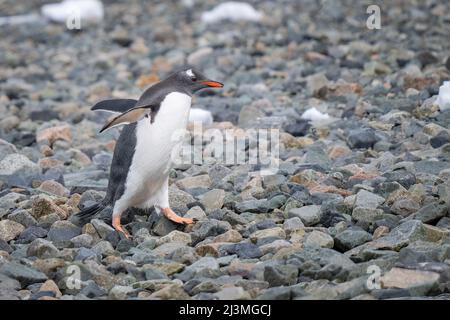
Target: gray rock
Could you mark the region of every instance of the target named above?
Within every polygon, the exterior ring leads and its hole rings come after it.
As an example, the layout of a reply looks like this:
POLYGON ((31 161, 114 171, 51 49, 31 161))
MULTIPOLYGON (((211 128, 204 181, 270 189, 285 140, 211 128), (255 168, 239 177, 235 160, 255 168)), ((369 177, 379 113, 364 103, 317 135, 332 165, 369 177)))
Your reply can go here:
POLYGON ((291 298, 291 288, 289 287, 281 286, 279 287, 274 287, 266 289, 257 299, 260 300, 290 300, 291 298))
POLYGON ((130 294, 135 291, 134 290, 132 287, 126 286, 115 285, 109 292, 108 297, 112 300, 123 300, 127 298, 129 294, 130 294))
POLYGON ((306 240, 304 241, 304 245, 307 246, 317 246, 325 248, 333 248, 334 244, 334 241, 332 237, 326 233, 315 230, 314 230, 306 236, 306 240))
POLYGON ((34 256, 45 259, 46 258, 54 258, 58 256, 59 252, 57 248, 49 241, 44 239, 37 238, 30 244, 27 250, 27 256, 31 256, 30 257, 34 256))
POLYGON ((363 230, 348 229, 338 234, 335 238, 335 247, 342 251, 346 251, 372 240, 372 235, 369 233, 363 230))
POLYGON ((16 222, 11 220, 6 219, 0 221, 0 239, 4 240, 5 241, 9 241, 16 238, 25 229, 24 226, 16 222))
POLYGON ((294 261, 304 263, 302 262, 311 261, 316 263, 321 266, 325 266, 330 264, 342 267, 343 268, 352 267, 356 264, 345 255, 335 250, 326 248, 312 247, 305 247, 303 251, 292 254, 287 261, 289 263, 294 263, 294 261))
POLYGON ((203 205, 206 210, 209 211, 222 208, 224 201, 225 195, 225 191, 220 189, 214 189, 207 192, 201 196, 201 200, 200 201, 203 205))
POLYGON ((0 198, 0 218, 7 214, 10 210, 16 208, 19 202, 20 202, 26 199, 26 196, 23 195, 18 193, 12 192, 5 195, 0 198))
POLYGON ((294 208, 289 211, 288 214, 290 218, 295 217, 297 217, 301 219, 305 226, 311 226, 316 224, 320 222, 321 216, 320 208, 322 208, 318 205, 309 205, 311 206, 306 206, 298 208, 294 208))
POLYGON ((116 252, 110 242, 106 241, 101 241, 99 242, 90 249, 98 255, 104 257, 111 255, 112 255, 116 252))
POLYGON ((40 172, 40 169, 38 165, 30 160, 25 156, 21 154, 16 153, 14 154, 10 154, 3 158, 0 162, 0 176, 4 176, 11 175, 18 171, 23 170, 28 170, 34 172, 40 172))
POLYGON ((43 282, 47 280, 47 276, 41 272, 21 264, 14 262, 9 262, 4 264, 4 265, 0 267, 0 274, 3 274, 11 278, 15 279, 21 283, 22 287, 25 287, 31 284, 36 283, 43 282))
POLYGON ((261 257, 263 254, 259 247, 253 243, 241 242, 242 243, 232 244, 233 245, 224 246, 224 247, 220 249, 223 250, 227 252, 227 254, 237 254, 239 258, 248 259, 252 259, 261 257))
POLYGON ((364 222, 371 223, 382 218, 385 212, 381 209, 369 208, 360 207, 356 207, 353 211, 352 213, 352 217, 354 220, 364 222))
POLYGON ((98 254, 92 250, 87 248, 81 247, 77 252, 76 257, 75 255, 74 261, 82 261, 89 258, 94 258, 95 260, 98 256, 98 254))
POLYGON ((219 270, 219 265, 216 258, 209 257, 203 257, 198 260, 189 266, 185 268, 183 272, 175 276, 177 278, 183 281, 189 280, 195 277, 199 277, 203 276, 207 277, 210 276, 217 275, 219 270))
POLYGON ((8 215, 8 219, 16 222, 26 227, 35 226, 37 223, 36 219, 30 214, 27 210, 19 209, 8 215))
POLYGON ((81 234, 81 235, 74 237, 69 241, 73 244, 73 245, 75 248, 79 248, 83 247, 90 248, 94 240, 92 236, 88 234, 81 234))
POLYGON ((43 238, 47 236, 48 232, 46 229, 36 226, 31 226, 24 230, 20 235, 16 242, 21 243, 29 243, 36 239, 37 238, 43 238))
POLYGON ((105 195, 105 192, 101 191, 93 190, 88 190, 84 192, 83 193, 80 199, 79 206, 81 209, 85 208, 94 203, 98 203, 98 202, 102 201, 105 195))
POLYGON ((97 232, 100 236, 103 239, 107 238, 111 233, 115 232, 114 228, 113 228, 102 220, 98 219, 95 219, 91 220, 91 222, 92 226, 93 225, 97 232))
POLYGON ((283 223, 283 227, 286 232, 286 233, 290 234, 289 233, 300 229, 304 227, 304 225, 302 221, 299 217, 293 217, 288 219, 283 223))
POLYGON ((147 280, 164 279, 168 279, 167 275, 163 272, 159 270, 152 268, 146 268, 144 272, 145 272, 145 279, 147 280))
POLYGON ((448 214, 449 210, 449 208, 447 205, 443 205, 435 203, 431 203, 423 207, 415 213, 409 216, 408 219, 420 220, 424 223, 433 224, 437 222, 440 218, 444 217, 448 214))
POLYGON ((356 200, 354 205, 355 207, 368 208, 372 208, 372 209, 376 208, 383 203, 384 203, 385 199, 382 197, 370 192, 363 189, 358 192, 356 196, 356 200))
POLYGON ((364 129, 359 129, 351 130, 348 135, 347 140, 348 143, 351 148, 363 149, 372 148, 380 139, 376 134, 376 133, 373 129, 369 128, 362 128, 364 129))
POLYGON ((241 202, 236 205, 236 210, 239 212, 248 212, 261 213, 265 213, 269 211, 267 200, 265 199, 261 199, 257 200, 249 200, 241 202))
POLYGON ((213 219, 209 219, 211 220, 200 221, 195 224, 191 235, 192 239, 192 244, 194 245, 208 237, 214 237, 227 231, 231 229, 231 225, 225 221, 220 221, 213 219))
POLYGON ((288 265, 284 265, 266 266, 264 269, 264 280, 268 282, 271 287, 286 285, 294 285, 297 281, 298 271, 298 267, 292 265, 286 264, 288 265))
POLYGON ((48 233, 48 237, 51 241, 55 242, 59 242, 68 241, 74 237, 80 235, 81 233, 81 228, 75 225, 68 221, 56 221, 52 226, 49 231, 48 233))

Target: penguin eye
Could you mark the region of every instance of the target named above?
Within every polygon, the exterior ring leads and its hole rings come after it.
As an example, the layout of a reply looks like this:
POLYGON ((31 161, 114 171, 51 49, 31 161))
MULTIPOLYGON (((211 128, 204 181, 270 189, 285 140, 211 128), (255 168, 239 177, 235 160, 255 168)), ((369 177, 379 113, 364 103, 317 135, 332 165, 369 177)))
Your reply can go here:
POLYGON ((190 69, 186 71, 186 73, 190 78, 191 80, 195 82, 197 80, 196 76, 192 70, 193 69, 190 69))

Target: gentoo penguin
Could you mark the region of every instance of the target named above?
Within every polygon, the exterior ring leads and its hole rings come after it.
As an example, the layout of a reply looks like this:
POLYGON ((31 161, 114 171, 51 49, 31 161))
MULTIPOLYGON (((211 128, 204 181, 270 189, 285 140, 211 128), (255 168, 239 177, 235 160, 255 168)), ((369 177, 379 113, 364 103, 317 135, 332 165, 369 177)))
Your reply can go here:
POLYGON ((171 165, 171 154, 178 142, 172 137, 177 131, 186 129, 191 105, 191 97, 198 90, 211 87, 216 88, 224 87, 221 83, 210 80, 196 70, 189 68, 172 74, 164 80, 148 88, 141 96, 138 101, 130 99, 119 99, 102 101, 93 106, 91 110, 103 110, 121 113, 104 126, 100 132, 118 125, 126 124, 123 129, 116 144, 111 165, 109 181, 105 198, 101 202, 83 210, 74 217, 76 222, 83 223, 88 222, 90 217, 109 206, 113 207, 112 224, 115 229, 129 239, 130 235, 122 226, 120 220, 123 212, 130 207, 147 208, 154 206, 158 213, 162 212, 168 219, 178 223, 189 224, 194 223, 193 219, 178 216, 169 206, 168 183, 169 172, 171 165))

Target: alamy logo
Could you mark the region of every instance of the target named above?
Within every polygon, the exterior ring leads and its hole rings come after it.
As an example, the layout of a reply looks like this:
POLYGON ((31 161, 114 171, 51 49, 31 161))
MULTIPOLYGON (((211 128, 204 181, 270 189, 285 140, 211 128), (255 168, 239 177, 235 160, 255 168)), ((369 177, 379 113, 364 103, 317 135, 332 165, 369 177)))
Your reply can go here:
POLYGON ((375 265, 370 265, 367 269, 367 274, 371 274, 368 278, 366 283, 367 289, 372 290, 377 289, 381 289, 380 279, 381 277, 381 270, 379 266, 375 265))
POLYGON ((79 290, 81 287, 81 271, 78 265, 70 265, 66 270, 66 274, 69 275, 66 280, 66 286, 67 288, 72 290, 73 289, 79 290))
POLYGON ((81 13, 79 9, 75 9, 71 11, 66 20, 66 27, 70 30, 80 30, 81 28, 81 13))
POLYGON ((254 175, 270 175, 278 173, 279 163, 279 152, 280 136, 279 129, 230 129, 220 130, 216 128, 203 128, 201 122, 193 122, 193 130, 177 130, 172 136, 172 141, 175 146, 172 151, 171 158, 172 163, 177 165, 192 164, 200 165, 213 160, 218 164, 231 165, 242 165, 247 164, 256 166, 258 170, 249 174, 254 175))
POLYGON ((371 30, 376 29, 381 29, 381 10, 379 6, 377 5, 371 5, 367 7, 366 13, 371 15, 367 18, 366 23, 367 28, 371 30))

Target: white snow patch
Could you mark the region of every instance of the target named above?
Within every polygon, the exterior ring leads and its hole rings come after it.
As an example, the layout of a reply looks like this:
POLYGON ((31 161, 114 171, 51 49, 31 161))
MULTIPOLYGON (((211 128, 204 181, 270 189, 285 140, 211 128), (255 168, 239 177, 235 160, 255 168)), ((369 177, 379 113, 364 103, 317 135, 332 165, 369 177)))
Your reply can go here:
POLYGON ((321 121, 330 119, 330 116, 326 113, 322 113, 314 107, 312 107, 304 112, 301 117, 303 119, 313 121, 321 121))
POLYGON ((41 7, 41 11, 42 15, 52 21, 56 22, 65 23, 71 18, 75 17, 79 17, 82 22, 86 21, 91 22, 98 22, 102 20, 104 15, 104 10, 102 2, 98 0, 65 0, 59 3, 46 4, 41 7))
POLYGON ((189 121, 192 122, 200 122, 204 125, 209 125, 213 123, 213 117, 210 111, 205 110, 198 108, 191 108, 189 116, 189 121))
POLYGON ((450 81, 444 81, 443 85, 440 87, 438 97, 436 101, 441 111, 447 110, 450 109, 450 81))
POLYGON ((201 17, 201 20, 206 23, 215 23, 224 20, 239 21, 237 20, 252 21, 259 21, 263 17, 262 13, 254 9, 250 4, 244 2, 230 1, 219 4, 211 10, 203 13, 201 17))

